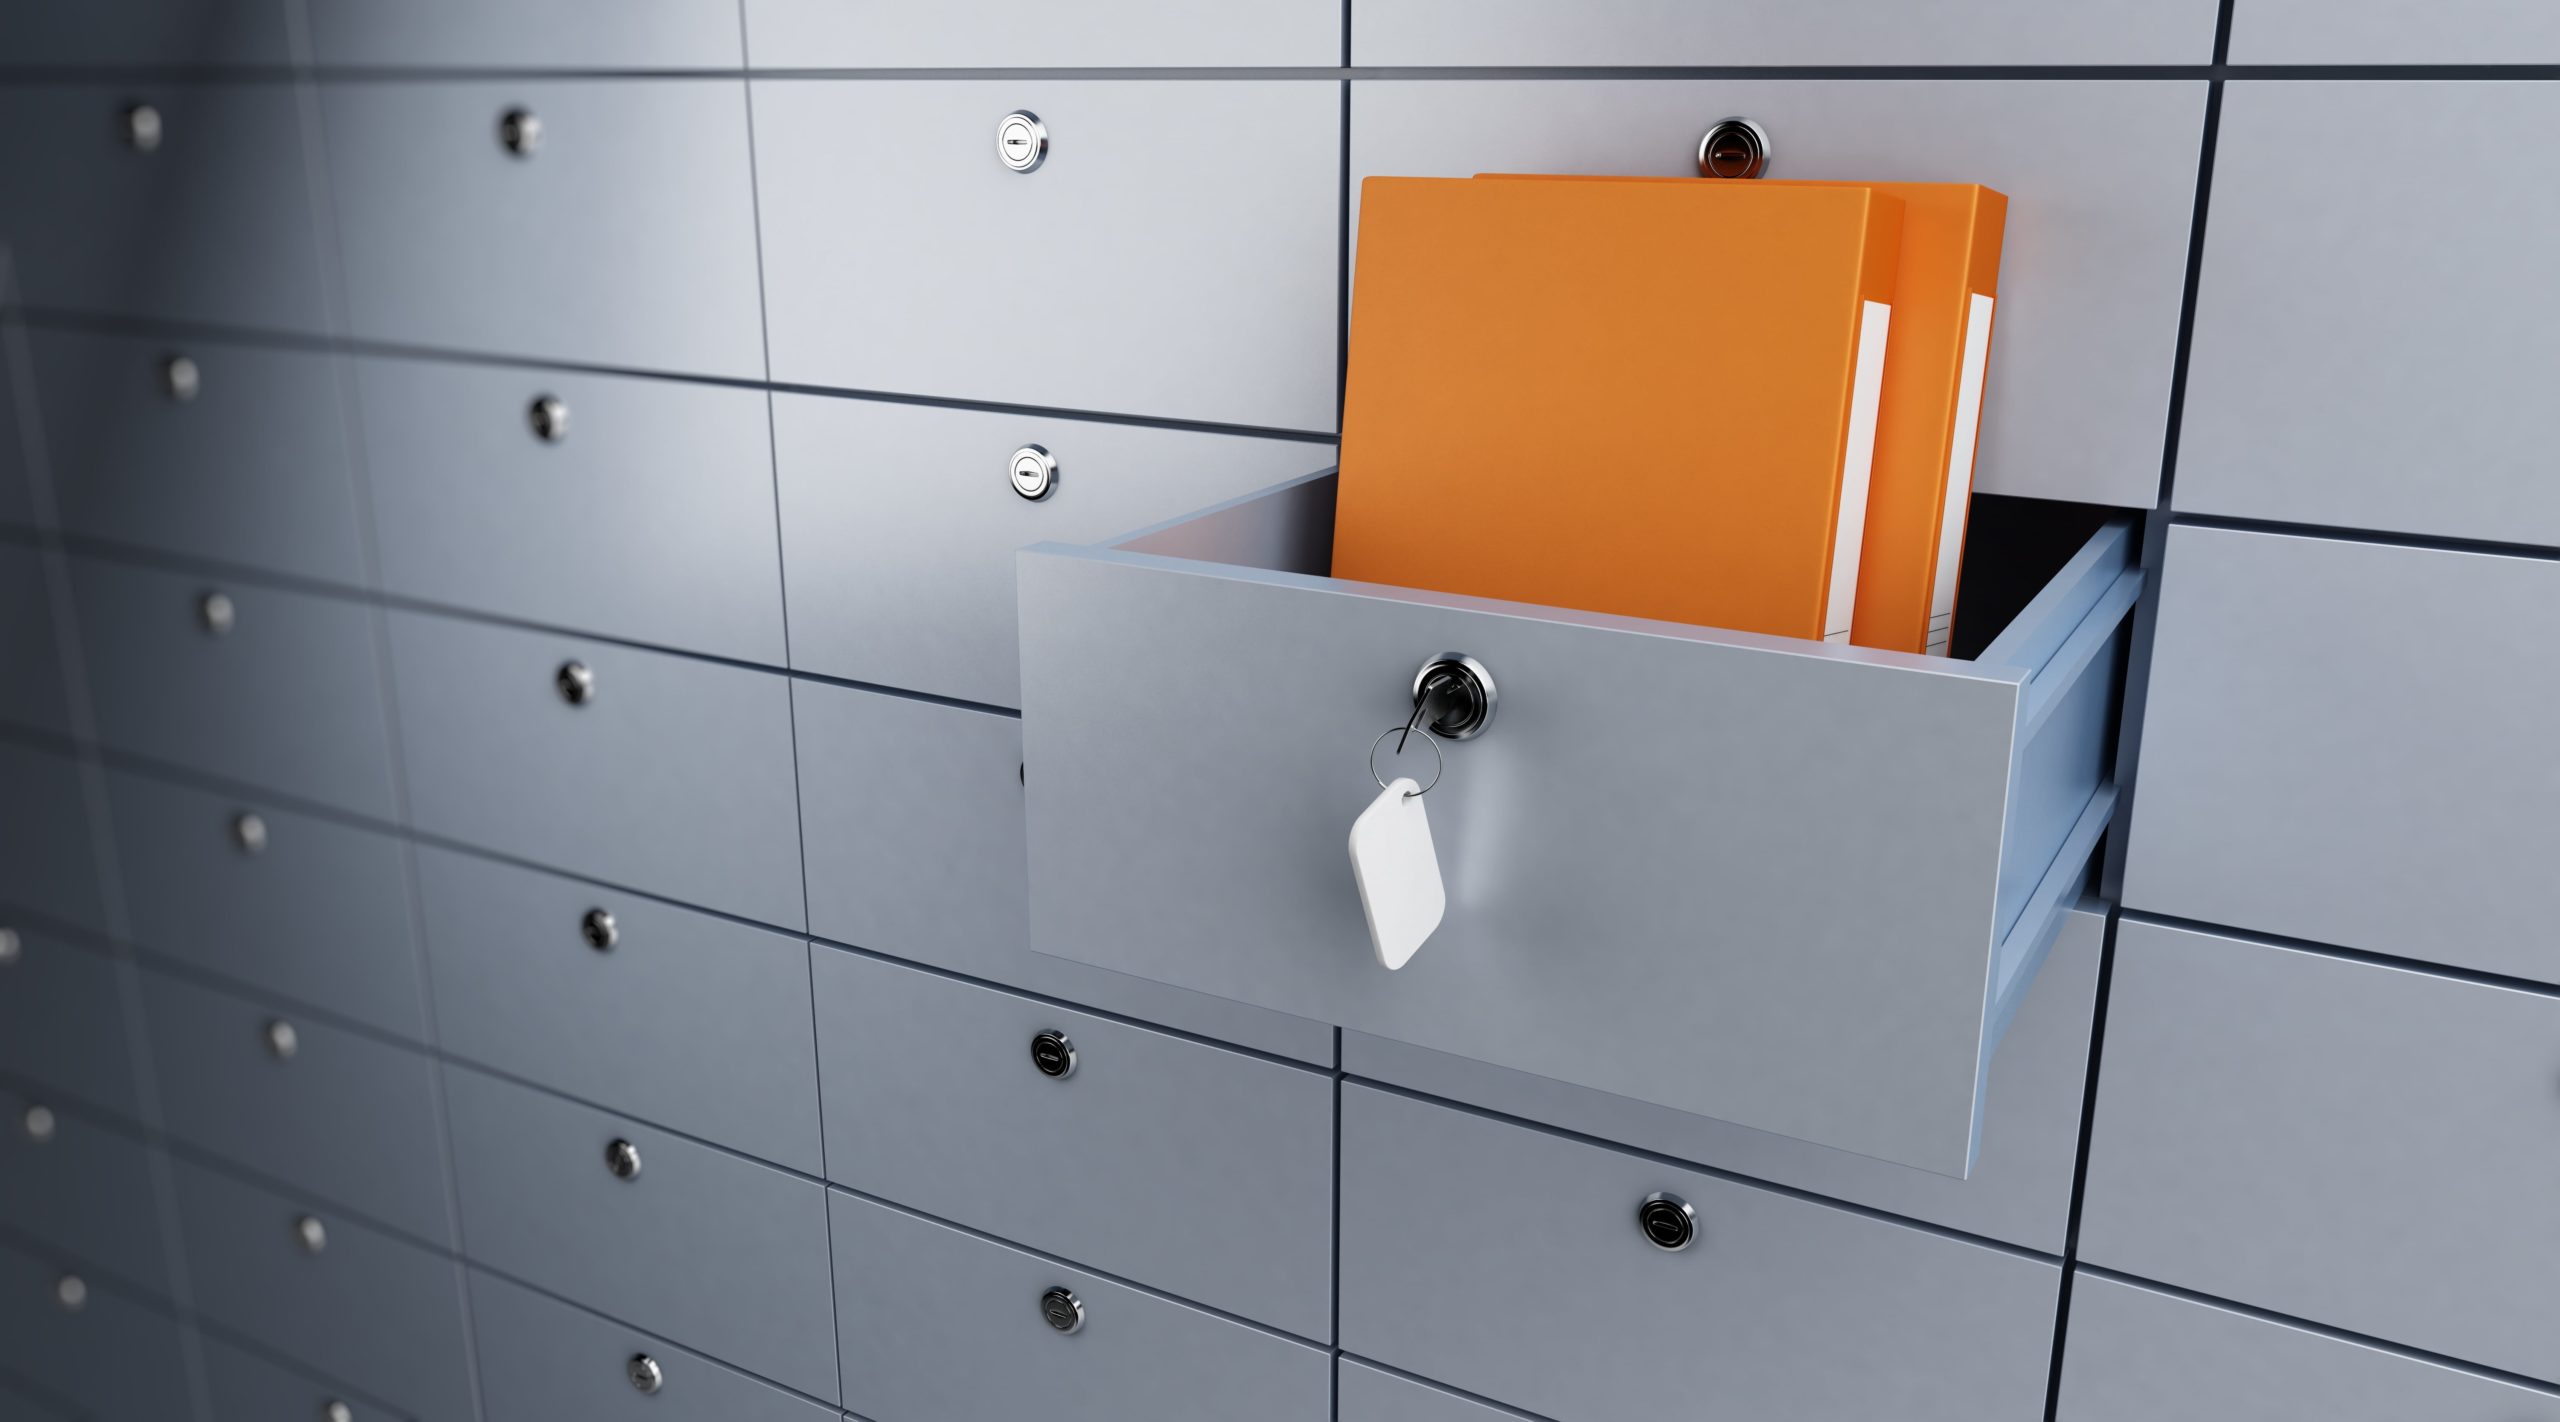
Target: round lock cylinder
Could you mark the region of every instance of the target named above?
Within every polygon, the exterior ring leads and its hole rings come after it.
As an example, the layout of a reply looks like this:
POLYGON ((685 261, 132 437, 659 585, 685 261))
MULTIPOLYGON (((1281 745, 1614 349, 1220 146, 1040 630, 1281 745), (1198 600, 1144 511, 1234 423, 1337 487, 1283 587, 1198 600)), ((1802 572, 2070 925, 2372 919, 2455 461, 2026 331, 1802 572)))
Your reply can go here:
POLYGON ((1009 467, 1010 481, 1015 492, 1026 501, 1041 501, 1055 492, 1059 467, 1054 457, 1042 446, 1032 444, 1021 447, 1012 455, 1009 467))
POLYGON ((1077 1295, 1064 1287, 1055 1287, 1043 1293, 1039 1302, 1043 1318, 1052 1329, 1062 1334, 1072 1335, 1080 1332, 1085 1322, 1085 1309, 1077 1295))
POLYGON ((126 106, 119 115, 120 135, 128 148, 137 153, 149 154, 158 151, 164 137, 164 119, 156 106, 146 102, 138 102, 126 106))
POLYGON ((1065 1079, 1075 1071, 1078 1060, 1076 1050, 1070 1039, 1057 1031, 1042 1031, 1034 1036, 1030 1045, 1030 1055, 1036 1069, 1052 1079, 1065 1079))
POLYGON ((1767 130, 1756 121, 1741 117, 1727 117, 1712 125, 1702 138, 1697 153, 1697 166, 1700 176, 1731 179, 1751 179, 1766 175, 1771 157, 1771 145, 1767 130))
POLYGON ((618 941, 618 924, 613 914, 601 907, 588 909, 581 919, 580 934, 592 949, 601 952, 611 949, 618 941))
POLYGON ((294 1233, 297 1244, 308 1255, 318 1255, 325 1250, 328 1240, 327 1230, 324 1223, 316 1216, 304 1215, 297 1218, 294 1224, 294 1233))
POLYGON ((1695 1211, 1687 1201, 1675 1195, 1659 1192, 1646 1196, 1637 1213, 1639 1228, 1650 1243, 1667 1252, 1679 1252, 1688 1248, 1694 1239, 1696 1230, 1695 1211))
POLYGON ((57 1128, 57 1122, 54 1112, 48 1107, 40 1103, 29 1105, 23 1114, 22 1125, 25 1134, 29 1140, 37 1144, 46 1144, 54 1138, 57 1128))
POLYGON ((265 820, 255 812, 244 811, 236 814, 231 823, 231 836, 236 846, 242 853, 254 856, 263 853, 269 842, 269 832, 265 820))
POLYGON ((59 1307, 66 1312, 78 1312, 85 1308, 88 1298, 88 1288, 83 1278, 75 1274, 64 1274, 57 1279, 54 1289, 54 1297, 59 1307))
POLYGON ((662 1366, 651 1356, 644 1353, 632 1355, 626 1362, 625 1375, 628 1382, 638 1392, 649 1395, 657 1394, 663 1386, 665 1378, 662 1366))
POLYGON ((219 591, 208 591, 200 596, 197 607, 199 624, 207 634, 218 637, 227 635, 236 625, 236 603, 226 594, 219 591))
POLYGON ((201 371, 199 365, 190 357, 183 354, 173 354, 164 358, 159 368, 159 374, 162 391, 167 398, 178 403, 188 403, 196 399, 201 390, 201 371))
POLYGON ((1047 131, 1037 116, 1027 111, 1018 110, 1004 116, 997 129, 997 150, 1000 161, 1010 170, 1025 174, 1035 171, 1045 162, 1049 147, 1047 131))
POLYGON ((288 1060, 294 1057, 298 1049, 298 1033, 293 1024, 282 1019, 270 1020, 263 1030, 263 1039, 270 1055, 279 1060, 288 1060))
POLYGON ((1497 704, 1496 686, 1488 668, 1472 656, 1446 651, 1425 661, 1417 671, 1411 686, 1412 703, 1423 712, 1422 726, 1442 741, 1465 741, 1485 733, 1497 704))
POLYGON ((572 660, 562 663, 555 674, 555 683, 559 696, 571 706, 582 706, 593 700, 595 694, 596 678, 591 669, 583 662, 572 660))
POLYGON ((536 397, 529 405, 527 413, 528 424, 539 440, 546 443, 559 443, 565 439, 570 427, 570 411, 565 399, 546 393, 536 397))
POLYGON ((543 130, 542 120, 530 110, 522 107, 512 107, 501 115, 497 130, 500 143, 506 152, 519 158, 530 157, 539 148, 543 130))
POLYGON ((634 1143, 626 1139, 616 1138, 605 1147, 604 1158, 610 1172, 619 1180, 630 1181, 638 1177, 643 1169, 640 1152, 634 1143))
POLYGON ((354 1422, 355 1414, 351 1406, 342 1400, 332 1399, 325 1403, 321 1411, 322 1422, 354 1422))

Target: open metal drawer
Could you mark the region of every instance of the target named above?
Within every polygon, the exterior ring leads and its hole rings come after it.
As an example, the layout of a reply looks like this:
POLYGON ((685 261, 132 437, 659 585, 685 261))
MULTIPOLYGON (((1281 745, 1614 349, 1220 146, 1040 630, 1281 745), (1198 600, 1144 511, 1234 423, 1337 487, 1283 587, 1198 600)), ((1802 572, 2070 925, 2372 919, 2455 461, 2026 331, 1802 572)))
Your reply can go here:
POLYGON ((2116 800, 2109 777, 2129 612, 2142 585, 2131 518, 2105 524, 1974 661, 1930 658, 1328 579, 1335 482, 1328 470, 1102 546, 1034 545, 1019 562, 1032 946, 1055 955, 1951 1176, 1967 1174, 1979 1140, 1982 1081, 1998 1039, 2081 887, 2116 800), (1450 898, 1445 923, 1407 967, 1389 973, 1373 959, 1345 845, 1350 823, 1378 791, 1365 759, 1376 735, 1407 720, 1417 669, 1447 651, 1476 657, 1497 681, 1498 707, 1480 737, 1441 745, 1447 772, 1426 801, 1450 898))

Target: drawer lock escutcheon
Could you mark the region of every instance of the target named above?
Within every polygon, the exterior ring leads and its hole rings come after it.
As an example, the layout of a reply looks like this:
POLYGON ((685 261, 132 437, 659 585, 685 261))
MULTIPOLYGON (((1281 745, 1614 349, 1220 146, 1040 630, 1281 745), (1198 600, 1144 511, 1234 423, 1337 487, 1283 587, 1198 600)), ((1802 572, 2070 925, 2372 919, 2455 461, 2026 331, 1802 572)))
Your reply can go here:
POLYGON ((1079 1297, 1069 1289, 1058 1287, 1045 1291, 1039 1300, 1043 1318, 1052 1329, 1062 1334, 1072 1335, 1081 1331, 1085 1321, 1085 1309, 1079 1297))
POLYGON ((1773 150, 1767 129, 1755 120, 1739 116, 1723 118, 1711 126, 1701 139, 1696 156, 1698 173, 1704 177, 1727 179, 1749 179, 1761 177, 1767 172, 1773 150))
POLYGON ((1036 1069, 1046 1076, 1056 1079, 1062 1079, 1072 1075, 1078 1065, 1078 1055, 1070 1039, 1057 1031, 1042 1031, 1034 1036, 1030 1045, 1030 1055, 1036 1069))
POLYGON ((1637 1223, 1648 1242, 1667 1252, 1679 1252, 1688 1248, 1694 1240, 1696 1231, 1695 1212, 1689 1202, 1673 1194, 1658 1191, 1646 1197, 1637 1211, 1637 1223))

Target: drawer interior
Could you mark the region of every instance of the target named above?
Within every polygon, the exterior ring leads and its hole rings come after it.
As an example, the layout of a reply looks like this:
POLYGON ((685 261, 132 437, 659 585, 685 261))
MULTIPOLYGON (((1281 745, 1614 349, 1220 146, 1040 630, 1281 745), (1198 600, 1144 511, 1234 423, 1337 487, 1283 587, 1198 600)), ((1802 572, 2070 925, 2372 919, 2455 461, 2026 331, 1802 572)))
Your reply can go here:
POLYGON ((1982 1073, 2088 871, 2113 811, 2112 756, 2130 614, 2143 582, 2133 517, 2008 501, 1986 510, 1967 564, 1985 571, 1958 617, 1962 657, 1931 658, 1330 579, 1334 478, 1327 470, 1096 547, 1039 544, 1020 555, 1032 945, 1044 952, 1946 1174, 1965 1175, 1978 1142, 1982 1073), (1451 902, 1446 920, 1412 965, 1390 974, 1371 956, 1342 837, 1377 788, 1362 757, 1376 734, 1405 720, 1416 669, 1446 651, 1477 656, 1496 679, 1497 708, 1481 737, 1440 745, 1447 783, 1425 798, 1451 902))

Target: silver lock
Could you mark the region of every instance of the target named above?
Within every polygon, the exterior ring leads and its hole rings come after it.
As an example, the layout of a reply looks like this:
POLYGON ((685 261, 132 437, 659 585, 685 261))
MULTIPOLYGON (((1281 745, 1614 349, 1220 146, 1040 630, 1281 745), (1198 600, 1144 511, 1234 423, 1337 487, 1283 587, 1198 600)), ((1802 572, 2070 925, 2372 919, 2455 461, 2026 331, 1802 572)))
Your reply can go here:
POLYGON ((1043 1318, 1052 1329, 1062 1334, 1072 1335, 1080 1332, 1085 1322, 1085 1308, 1075 1293, 1063 1287, 1055 1287, 1044 1292, 1039 1301, 1043 1318))
POLYGON ((291 1060, 298 1052, 298 1033, 291 1022, 279 1018, 270 1020, 263 1029, 263 1038, 269 1054, 277 1060, 291 1060))
POLYGON ((528 408, 528 423, 538 439, 546 443, 560 443, 569 432, 570 412, 565 401, 556 395, 545 393, 535 398, 528 408))
POLYGON ((1772 151, 1768 131, 1755 120, 1736 116, 1720 120, 1711 126, 1701 139, 1697 152, 1697 169, 1702 177, 1737 179, 1759 178, 1765 174, 1771 160, 1772 151))
POLYGON ((1063 1079, 1072 1075, 1078 1064, 1077 1052, 1071 1040, 1062 1033, 1054 1030, 1044 1030, 1034 1035, 1030 1045, 1030 1055, 1036 1069, 1044 1075, 1056 1079, 1063 1079))
POLYGON ((997 149, 1000 160, 1012 171, 1026 174, 1036 170, 1045 162, 1049 146, 1047 131, 1036 114, 1024 110, 1017 110, 1004 116, 997 129, 997 149))
POLYGON ((502 147, 510 154, 520 158, 531 156, 539 147, 543 130, 542 121, 531 110, 521 107, 511 107, 500 116, 497 131, 502 147))
POLYGON ((1656 1192, 1646 1197, 1639 1207, 1637 1219, 1641 1231, 1649 1242, 1667 1252, 1679 1252, 1687 1249, 1694 1240, 1696 1224, 1694 1207, 1680 1197, 1664 1192, 1656 1192))
POLYGON ((1443 741, 1465 741, 1485 733, 1497 704, 1496 686, 1487 666, 1470 655, 1446 651, 1427 659, 1415 673, 1411 688, 1412 703, 1422 714, 1421 726, 1443 741))
POLYGON ((1028 444, 1016 450, 1011 457, 1009 468, 1010 480, 1015 492, 1025 500, 1036 501, 1043 500, 1056 490, 1058 466, 1054 457, 1042 445, 1028 444))
POLYGON ((582 706, 590 702, 595 694, 596 679, 591 669, 581 661, 570 660, 561 664, 555 675, 555 685, 561 698, 572 706, 582 706))
POLYGON ((17 930, 0 926, 0 967, 14 966, 20 961, 23 951, 22 940, 17 930))
POLYGON ((178 403, 192 402, 201 392, 201 369, 192 358, 183 354, 172 354, 163 358, 159 370, 161 388, 167 398, 178 403))
POLYGON ((297 1244, 306 1254, 317 1256, 325 1250, 328 1238, 325 1224, 315 1216, 307 1214, 297 1217, 294 1223, 294 1233, 297 1244))
POLYGON ((628 1181, 636 1179, 642 1171, 641 1155, 635 1144, 626 1139, 616 1138, 607 1145, 604 1152, 604 1158, 610 1172, 619 1180, 628 1181))
POLYGON ((635 1390, 645 1395, 654 1395, 660 1391, 664 1382, 664 1372, 661 1366, 653 1357, 643 1353, 632 1355, 625 1364, 626 1379, 635 1390))
POLYGON ((323 1422, 354 1422, 355 1415, 351 1406, 342 1400, 332 1399, 323 1404, 322 1415, 323 1422))
POLYGON ((268 828, 261 815, 251 811, 241 811, 234 815, 230 827, 231 836, 237 848, 243 853, 254 856, 263 853, 269 842, 268 828))
POLYGON ((88 1289, 84 1279, 76 1274, 65 1274, 58 1277, 54 1289, 54 1295, 58 1306, 66 1312, 78 1312, 85 1308, 88 1298, 88 1289))
POLYGON ((580 927, 581 935, 591 948, 599 952, 610 950, 618 941, 618 924, 613 914, 600 906, 588 910, 581 916, 580 927))
POLYGON ((236 624, 236 605, 228 595, 219 591, 208 591, 200 596, 197 609, 200 625, 209 635, 220 636, 228 634, 236 624))
POLYGON ((126 145, 136 153, 149 154, 158 151, 164 136, 163 118, 156 106, 145 102, 136 102, 125 107, 119 117, 121 135, 126 145))
POLYGON ((24 1131, 29 1140, 37 1144, 49 1143, 56 1133, 57 1125, 56 1117, 50 1108, 40 1103, 28 1105, 23 1115, 22 1122, 24 1131))

